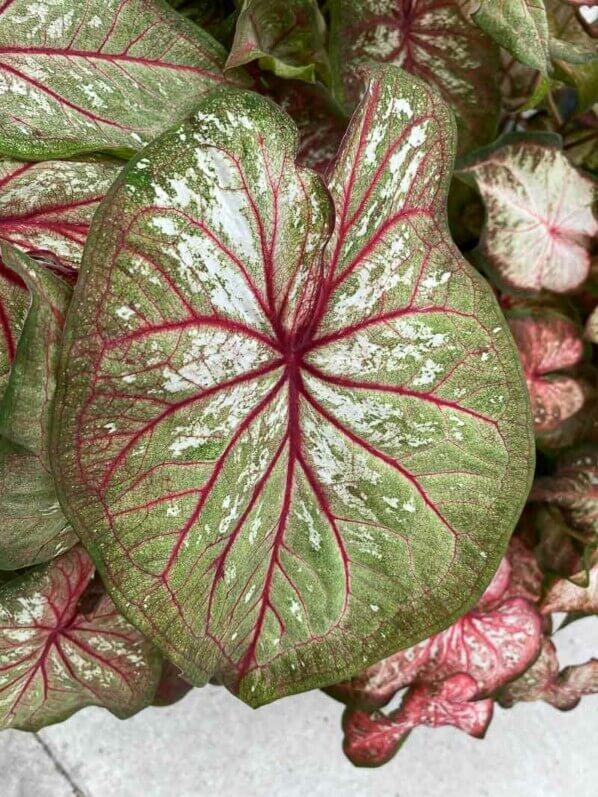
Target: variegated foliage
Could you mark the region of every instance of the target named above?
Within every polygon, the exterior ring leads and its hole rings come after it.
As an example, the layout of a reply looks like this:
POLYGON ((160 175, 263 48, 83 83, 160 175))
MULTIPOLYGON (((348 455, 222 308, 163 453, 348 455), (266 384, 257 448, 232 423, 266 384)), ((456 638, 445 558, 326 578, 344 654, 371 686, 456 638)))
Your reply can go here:
POLYGON ((529 405, 516 350, 490 289, 460 256, 447 231, 445 205, 454 147, 452 113, 432 89, 392 67, 373 69, 367 92, 350 126, 326 188, 315 174, 295 166, 297 132, 287 115, 256 94, 231 90, 213 93, 187 122, 152 144, 126 168, 95 218, 66 332, 55 421, 54 462, 64 509, 96 561, 115 603, 198 685, 215 676, 253 705, 335 680, 437 631, 470 607, 493 575, 527 493, 533 458, 529 405))

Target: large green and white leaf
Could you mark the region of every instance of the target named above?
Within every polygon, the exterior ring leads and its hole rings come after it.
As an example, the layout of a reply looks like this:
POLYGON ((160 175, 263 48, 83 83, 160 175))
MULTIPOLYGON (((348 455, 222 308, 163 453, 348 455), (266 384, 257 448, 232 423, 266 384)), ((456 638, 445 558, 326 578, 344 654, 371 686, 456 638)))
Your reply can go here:
POLYGON ((40 160, 96 150, 109 150, 130 154, 189 113, 203 95, 223 82, 224 49, 201 29, 159 0, 6 0, 0 6, 0 152, 18 158, 40 160))
POLYGON ((122 167, 122 162, 114 160, 49 161, 40 163, 26 163, 10 159, 1 159, 0 166, 0 238, 32 256, 45 259, 68 270, 78 269, 91 220, 97 207, 122 167))
POLYGON ((311 83, 319 79, 326 83, 330 83, 330 67, 326 46, 326 24, 316 0, 243 0, 236 26, 235 37, 226 64, 226 68, 237 68, 257 60, 260 67, 282 78, 302 80, 311 83))
POLYGON ((473 177, 485 203, 487 216, 481 243, 482 254, 501 282, 511 289, 536 292, 543 289, 563 293, 575 290, 587 279, 590 267, 589 247, 592 237, 598 233, 598 223, 593 213, 596 196, 596 182, 575 169, 560 150, 537 142, 531 137, 502 145, 485 152, 463 169, 463 173, 473 177))
POLYGON ((159 654, 118 612, 101 587, 93 582, 94 566, 86 552, 79 546, 62 556, 0 586, 0 727, 34 731, 67 718, 80 709, 91 705, 104 706, 121 719, 127 717, 150 704, 159 681, 162 666, 159 654))
POLYGON ((490 288, 453 246, 446 224, 446 199, 456 141, 452 112, 433 89, 392 66, 372 70, 369 88, 350 126, 326 190, 315 173, 296 167, 297 130, 282 110, 256 94, 230 90, 213 93, 186 123, 152 144, 126 168, 95 217, 66 331, 54 431, 54 461, 63 507, 97 563, 116 603, 198 685, 215 676, 252 705, 334 681, 439 630, 469 608, 490 581, 527 494, 533 457, 530 410, 516 349, 490 288))
POLYGON ((550 71, 549 50, 549 34, 547 14, 544 0, 460 0, 460 4, 467 17, 472 19, 476 24, 519 61, 546 74, 550 71))
POLYGON ((459 0, 333 0, 330 4, 333 22, 331 34, 335 62, 334 67, 342 72, 349 104, 353 106, 361 90, 360 67, 371 62, 395 64, 437 88, 456 113, 459 127, 459 150, 462 154, 474 146, 489 142, 495 135, 500 103, 497 80, 499 57, 498 47, 474 24, 465 19, 459 7, 459 0))
POLYGON ((16 569, 45 561, 65 551, 75 543, 76 537, 61 511, 56 495, 50 465, 49 438, 63 323, 71 294, 69 287, 41 265, 7 244, 0 243, 0 254, 5 265, 25 283, 29 292, 30 307, 17 345, 9 380, 0 404, 0 569, 16 569))

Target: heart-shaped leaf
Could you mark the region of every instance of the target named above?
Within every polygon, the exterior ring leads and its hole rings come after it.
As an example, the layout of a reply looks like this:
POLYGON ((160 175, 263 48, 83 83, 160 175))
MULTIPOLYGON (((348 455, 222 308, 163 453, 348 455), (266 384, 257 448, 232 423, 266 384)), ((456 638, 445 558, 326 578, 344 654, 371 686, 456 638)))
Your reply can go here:
POLYGON ((421 78, 438 89, 456 112, 459 126, 459 150, 462 154, 474 146, 486 143, 495 135, 500 103, 497 79, 499 48, 474 24, 467 21, 461 13, 458 0, 332 0, 330 5, 333 22, 331 33, 331 46, 335 57, 333 67, 343 75, 346 95, 349 105, 356 103, 361 86, 360 67, 371 62, 392 63, 421 78))
POLYGON ((560 457, 555 474, 537 479, 530 495, 530 500, 541 501, 560 508, 573 527, 598 538, 598 445, 587 445, 566 453, 560 457))
MULTIPOLYGON (((346 703, 368 710, 380 708, 390 701, 399 690, 415 682, 436 683, 459 673, 467 673, 477 685, 477 696, 490 694, 501 684, 511 680, 525 670, 538 654, 541 640, 541 619, 537 609, 519 595, 529 596, 529 582, 527 577, 512 581, 512 568, 508 560, 504 559, 494 578, 475 608, 447 629, 413 647, 403 650, 371 667, 349 681, 332 686, 327 690, 330 695, 346 703)), ((529 561, 529 556, 523 558, 517 547, 518 569, 529 561)))
POLYGON ((547 15, 544 3, 537 0, 460 0, 460 5, 466 16, 474 20, 476 24, 519 61, 546 74, 550 70, 549 53, 549 35, 547 15))
POLYGON ((7 244, 0 242, 0 255, 5 265, 27 285, 29 296, 30 308, 17 345, 9 380, 0 404, 0 569, 16 569, 48 560, 71 547, 77 541, 58 504, 50 464, 49 439, 59 354, 64 318, 71 296, 71 288, 41 265, 7 244))
POLYGON ((43 163, 26 163, 4 158, 0 163, 0 238, 36 257, 42 257, 68 270, 78 268, 93 213, 122 167, 122 162, 109 160, 50 161, 43 163))
POLYGON ((381 766, 394 756, 411 731, 418 726, 436 727, 453 726, 477 738, 483 737, 492 717, 493 703, 492 699, 476 700, 476 682, 466 674, 458 674, 437 685, 423 684, 411 688, 407 693, 399 709, 387 717, 382 714, 369 715, 365 712, 348 710, 343 719, 344 739, 343 750, 355 766, 381 766))
POLYGON ((565 317, 550 313, 513 313, 508 318, 510 328, 518 347, 531 400, 535 431, 539 433, 551 431, 580 410, 586 399, 586 390, 582 382, 572 376, 556 373, 576 366, 582 359, 584 350, 581 332, 577 325, 565 317))
POLYGON ((550 639, 544 638, 541 652, 534 664, 518 679, 504 686, 496 696, 502 707, 510 707, 516 703, 543 700, 561 710, 569 710, 575 707, 583 696, 598 693, 598 659, 592 659, 584 664, 567 667, 559 672, 559 664, 555 646, 550 639))
POLYGON ((325 45, 326 33, 326 24, 316 0, 244 0, 237 21, 234 41, 225 68, 237 68, 257 60, 260 67, 282 78, 301 80, 312 83, 319 78, 325 83, 330 83, 330 67, 325 45))
POLYGON ((32 570, 0 587, 0 727, 33 731, 67 718, 80 709, 92 705, 104 706, 121 718, 130 716, 151 702, 160 677, 161 660, 154 648, 118 613, 109 597, 90 583, 94 573, 94 566, 85 551, 79 546, 56 560, 32 570))
POLYGON ((482 254, 501 282, 511 288, 528 291, 548 290, 560 293, 575 290, 586 280, 590 269, 589 241, 598 231, 598 223, 591 210, 597 195, 595 181, 581 175, 558 149, 537 143, 532 137, 498 146, 484 153, 462 170, 474 178, 485 203, 487 214, 486 226, 482 240, 482 254))
POLYGON ((327 191, 315 173, 295 167, 297 129, 279 108, 255 94, 232 90, 214 92, 185 124, 160 139, 127 167, 95 217, 67 329, 55 429, 55 464, 63 506, 93 555, 118 606, 163 648, 194 684, 215 676, 253 705, 330 682, 438 630, 471 606, 495 570, 527 493, 533 459, 527 394, 513 341, 488 285, 467 265, 449 238, 445 207, 454 139, 451 113, 435 92, 395 68, 374 69, 369 88, 346 136, 327 191))
POLYGON ((223 82, 224 49, 207 34, 159 0, 89 0, 73 3, 68 0, 6 0, 0 6, 0 152, 18 158, 40 160, 96 150, 108 150, 130 153, 188 114, 203 95, 223 82))

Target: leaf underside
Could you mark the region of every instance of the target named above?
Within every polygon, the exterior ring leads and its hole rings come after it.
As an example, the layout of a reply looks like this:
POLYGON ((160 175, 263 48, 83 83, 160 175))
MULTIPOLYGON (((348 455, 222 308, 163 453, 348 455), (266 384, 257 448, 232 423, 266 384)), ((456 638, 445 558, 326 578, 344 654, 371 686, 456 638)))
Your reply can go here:
POLYGON ((294 166, 298 133, 284 112, 257 95, 235 90, 211 94, 187 123, 156 141, 126 168, 94 222, 66 332, 55 419, 54 460, 63 508, 97 563, 115 603, 198 685, 215 676, 252 706, 339 679, 446 626, 474 603, 496 568, 527 493, 533 456, 529 405, 514 345, 490 289, 459 255, 445 226, 445 202, 454 148, 452 114, 435 92, 398 69, 373 69, 369 87, 346 136, 326 190, 316 174, 294 166))

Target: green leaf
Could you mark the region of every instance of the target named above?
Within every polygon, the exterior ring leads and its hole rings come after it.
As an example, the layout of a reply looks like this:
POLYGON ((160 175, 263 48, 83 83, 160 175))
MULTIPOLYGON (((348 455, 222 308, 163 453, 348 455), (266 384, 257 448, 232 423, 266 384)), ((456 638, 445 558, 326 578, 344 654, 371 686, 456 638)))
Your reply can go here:
POLYGON ((76 539, 59 506, 50 469, 49 437, 63 322, 71 294, 71 289, 41 265, 5 243, 0 243, 0 254, 3 261, 27 286, 30 296, 30 308, 19 339, 8 383, 0 404, 0 569, 16 569, 45 561, 63 552, 75 543, 76 539))
POLYGON ((121 719, 128 717, 150 704, 159 681, 162 666, 159 654, 116 610, 111 600, 93 580, 94 566, 86 552, 79 545, 58 559, 32 570, 0 587, 0 727, 32 731, 66 719, 78 710, 91 705, 104 706, 121 719))
POLYGON ((44 259, 69 272, 78 269, 92 216, 122 167, 122 161, 84 159, 77 161, 51 161, 40 163, 26 163, 10 159, 0 159, 0 238, 32 256, 44 259))
POLYGON ((551 38, 551 53, 555 69, 555 77, 576 88, 578 92, 578 108, 584 111, 598 101, 598 46, 596 40, 588 31, 582 21, 578 10, 557 0, 547 0, 551 38))
POLYGON ((7 0, 0 7, 0 152, 17 158, 40 160, 98 150, 108 150, 121 154, 131 154, 168 127, 185 117, 204 94, 222 83, 225 52, 211 37, 160 0, 90 0, 72 3, 67 0, 7 0))
POLYGON ((333 70, 342 72, 348 105, 353 107, 361 91, 360 67, 371 62, 395 64, 437 88, 456 113, 459 127, 459 152, 463 153, 494 138, 500 109, 500 94, 498 89, 499 47, 475 25, 465 19, 459 7, 460 0, 364 0, 331 0, 331 47, 334 59, 333 70))
POLYGON ((29 298, 26 287, 20 278, 9 268, 5 265, 0 256, 0 400, 4 392, 15 355, 17 344, 27 312, 29 298))
POLYGON ((573 168, 560 150, 543 144, 533 137, 520 138, 512 143, 499 142, 497 146, 473 155, 461 172, 474 178, 486 206, 487 220, 481 243, 482 254, 500 281, 510 289, 536 292, 544 289, 560 293, 572 292, 587 279, 590 267, 589 243, 598 231, 598 223, 591 210, 596 198, 596 183, 573 168))
POLYGON ((549 50, 549 35, 547 15, 543 0, 460 0, 460 4, 466 16, 470 18, 485 32, 519 61, 546 74, 550 71, 549 50))
POLYGON ((488 284, 460 257, 446 226, 446 201, 456 141, 452 112, 433 89, 393 67, 373 68, 367 93, 351 123, 326 189, 315 173, 296 167, 297 131, 287 114, 257 94, 232 90, 213 92, 186 123, 154 142, 126 168, 95 217, 66 331, 53 437, 54 465, 63 508, 94 558, 118 607, 161 647, 194 685, 216 677, 254 707, 287 694, 331 683, 439 630, 471 607, 492 577, 525 499, 533 466, 530 408, 514 343, 488 284))
POLYGON ((282 78, 295 79, 313 83, 318 77, 325 83, 330 83, 330 67, 325 45, 326 24, 315 0, 244 0, 237 23, 234 41, 226 63, 226 69, 236 68, 257 60, 260 67, 282 78))

